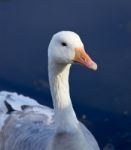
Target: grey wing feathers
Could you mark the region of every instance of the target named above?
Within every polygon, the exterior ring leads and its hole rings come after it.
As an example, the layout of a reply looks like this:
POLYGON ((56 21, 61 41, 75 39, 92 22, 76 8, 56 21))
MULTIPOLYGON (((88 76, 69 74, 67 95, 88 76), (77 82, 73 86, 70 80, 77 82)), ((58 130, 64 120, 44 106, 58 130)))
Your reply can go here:
POLYGON ((35 150, 37 149, 41 150, 45 150, 45 148, 48 142, 49 138, 51 138, 54 132, 54 111, 51 109, 47 107, 41 105, 33 99, 19 95, 15 93, 5 92, 0 92, 0 150, 28 150, 30 149, 35 150))
MULTIPOLYGON (((41 105, 37 102, 31 98, 16 94, 17 93, 4 92, 0 92, 0 150, 46 150, 48 143, 54 135, 55 130, 54 127, 54 112, 52 109, 45 106, 41 105)), ((88 149, 91 150, 99 150, 99 149, 98 145, 93 136, 87 128, 81 123, 80 122, 80 127, 85 136, 88 145, 88 149)))
POLYGON ((28 97, 26 97, 22 95, 18 95, 17 93, 14 93, 3 91, 1 92, 0 93, 0 112, 5 112, 5 114, 8 110, 8 109, 6 104, 8 103, 12 109, 20 111, 22 110, 22 107, 20 107, 24 105, 35 106, 39 106, 40 104, 36 101, 28 97))

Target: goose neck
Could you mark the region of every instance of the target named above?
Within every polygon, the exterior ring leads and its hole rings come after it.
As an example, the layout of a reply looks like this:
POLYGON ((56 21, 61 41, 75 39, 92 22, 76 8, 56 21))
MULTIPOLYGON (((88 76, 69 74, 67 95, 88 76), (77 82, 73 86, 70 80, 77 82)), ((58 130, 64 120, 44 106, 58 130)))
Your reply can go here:
POLYGON ((69 128, 67 129, 74 128, 77 124, 78 122, 74 111, 72 106, 71 97, 70 99, 69 82, 69 78, 70 64, 66 65, 57 64, 57 65, 53 63, 49 63, 49 79, 51 91, 55 113, 55 120, 57 128, 61 129, 62 130, 66 130, 65 127, 66 126, 69 128))

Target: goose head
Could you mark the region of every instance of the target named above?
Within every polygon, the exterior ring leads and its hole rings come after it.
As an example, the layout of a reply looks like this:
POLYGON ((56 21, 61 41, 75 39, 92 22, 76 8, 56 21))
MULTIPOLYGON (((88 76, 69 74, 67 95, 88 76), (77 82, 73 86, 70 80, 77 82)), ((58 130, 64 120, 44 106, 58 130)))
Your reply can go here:
POLYGON ((48 49, 48 57, 50 62, 57 64, 63 64, 63 65, 75 63, 79 63, 87 67, 88 68, 95 70, 97 69, 97 65, 89 56, 84 49, 84 46, 78 34, 75 33, 71 31, 62 31, 53 35, 53 36, 50 42, 48 49))

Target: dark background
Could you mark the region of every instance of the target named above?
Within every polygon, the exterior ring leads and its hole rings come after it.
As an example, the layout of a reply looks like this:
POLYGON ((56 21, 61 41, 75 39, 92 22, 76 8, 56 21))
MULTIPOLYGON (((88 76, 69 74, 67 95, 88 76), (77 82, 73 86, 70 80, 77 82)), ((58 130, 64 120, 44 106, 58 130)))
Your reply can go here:
MULTIPOLYGON (((47 105, 52 107, 50 92, 48 83, 47 60, 47 50, 50 39, 54 33, 63 30, 71 30, 77 32, 81 37, 85 45, 86 49, 91 56, 98 64, 98 71, 94 72, 77 65, 72 67, 70 79, 71 91, 71 95, 75 110, 79 119, 85 123, 95 136, 99 144, 102 149, 110 142, 112 147, 110 150, 131 150, 131 0, 65 0, 21 0, 0 0, 0 90, 15 91, 31 97, 37 100, 42 104, 47 105)), ((107 145, 104 150, 108 150, 107 145)))

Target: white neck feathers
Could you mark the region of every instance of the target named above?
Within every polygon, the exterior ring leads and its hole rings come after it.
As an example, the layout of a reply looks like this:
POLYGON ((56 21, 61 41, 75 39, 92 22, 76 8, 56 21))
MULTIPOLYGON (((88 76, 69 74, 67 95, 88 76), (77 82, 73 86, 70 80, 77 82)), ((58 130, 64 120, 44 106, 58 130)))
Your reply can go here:
POLYGON ((68 82, 70 68, 70 64, 66 65, 60 64, 56 64, 49 61, 49 69, 48 67, 49 73, 49 79, 51 91, 53 102, 55 113, 56 130, 59 130, 59 132, 69 131, 73 131, 73 129, 77 128, 77 126, 78 122, 74 111, 72 105, 69 90, 69 80, 68 82))

